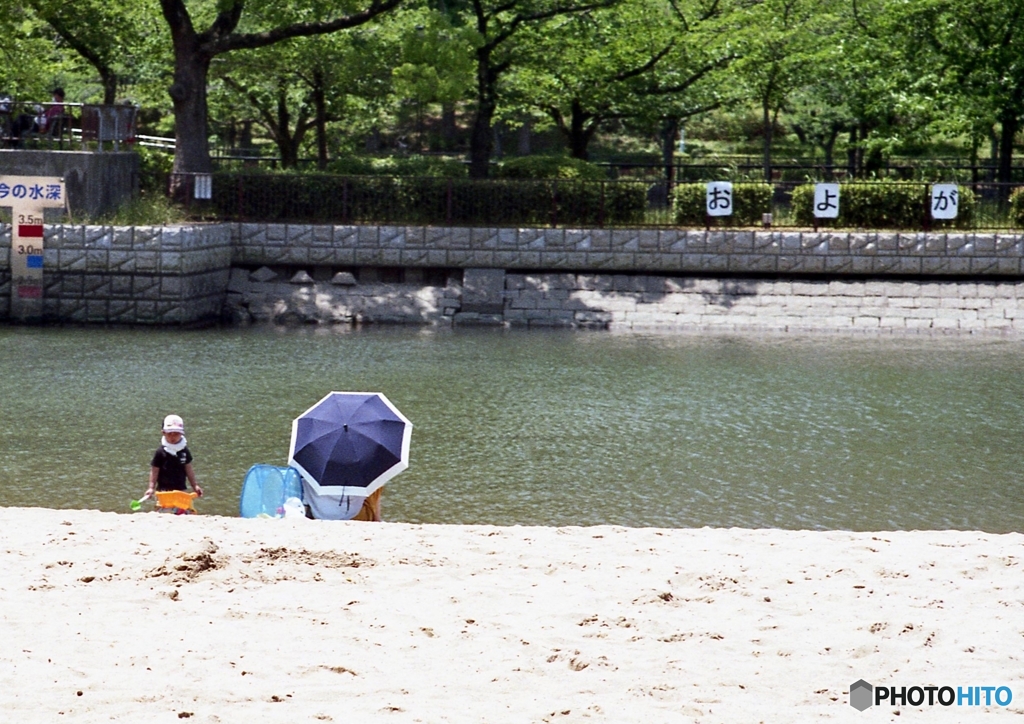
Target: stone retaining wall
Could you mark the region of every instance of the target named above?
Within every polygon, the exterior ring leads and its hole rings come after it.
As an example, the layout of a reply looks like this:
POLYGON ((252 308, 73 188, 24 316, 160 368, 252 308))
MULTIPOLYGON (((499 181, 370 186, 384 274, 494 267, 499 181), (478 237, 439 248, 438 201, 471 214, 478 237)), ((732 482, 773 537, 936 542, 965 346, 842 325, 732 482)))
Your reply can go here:
POLYGON ((372 226, 324 226, 265 224, 236 224, 232 226, 236 264, 474 268, 666 273, 867 275, 876 276, 915 275, 1024 276, 1024 235, 989 233, 739 231, 667 229, 631 229, 595 230, 535 228, 520 229, 372 226))
POLYGON ((738 280, 647 275, 605 275, 561 273, 521 274, 489 269, 468 269, 462 282, 453 276, 445 285, 359 284, 347 279, 321 283, 299 273, 291 282, 283 279, 258 281, 251 274, 235 269, 227 306, 238 322, 307 323, 397 323, 694 331, 812 331, 823 332, 1020 334, 1024 329, 1024 282, 810 281, 738 280))
MULTIPOLYGON (((1016 333, 1020 326, 1024 278, 1024 237, 1019 235, 655 230, 487 229, 415 227, 215 224, 168 228, 137 227, 46 226, 44 260, 44 316, 48 321, 157 324, 200 324, 227 318, 240 322, 472 324, 693 329, 949 330, 1016 333)), ((0 224, 0 320, 10 316, 10 230, 0 224)))
MULTIPOLYGON (((223 225, 200 225, 189 227, 125 227, 49 225, 44 228, 44 272, 43 313, 45 320, 78 323, 149 324, 200 324, 219 321, 223 310, 232 255, 230 229, 223 225)), ((10 269, 11 229, 0 223, 0 319, 8 319, 10 312, 11 278, 10 269)))

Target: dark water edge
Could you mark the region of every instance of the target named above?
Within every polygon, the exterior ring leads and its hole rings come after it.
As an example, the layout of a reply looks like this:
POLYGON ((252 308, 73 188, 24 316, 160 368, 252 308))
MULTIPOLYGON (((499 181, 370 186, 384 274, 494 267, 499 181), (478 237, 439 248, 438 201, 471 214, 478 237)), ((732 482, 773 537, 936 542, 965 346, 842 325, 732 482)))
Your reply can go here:
POLYGON ((386 486, 384 517, 403 522, 516 525, 596 525, 878 530, 903 529, 968 529, 999 533, 1024 530, 1020 433, 1024 426, 1024 343, 1008 339, 825 337, 778 335, 676 335, 527 330, 403 328, 271 328, 183 330, 0 327, 0 505, 124 511, 142 493, 164 413, 183 415, 197 471, 208 495, 197 505, 204 514, 235 515, 243 475, 253 463, 285 464, 292 419, 330 390, 383 390, 414 423, 411 467, 386 486))

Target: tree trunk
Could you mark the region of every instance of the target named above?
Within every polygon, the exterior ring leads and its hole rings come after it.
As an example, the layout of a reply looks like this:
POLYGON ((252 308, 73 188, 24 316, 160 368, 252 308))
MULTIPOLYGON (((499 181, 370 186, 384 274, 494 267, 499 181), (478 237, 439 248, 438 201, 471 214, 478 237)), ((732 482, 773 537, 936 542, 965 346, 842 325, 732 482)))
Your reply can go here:
POLYGON ((674 158, 676 151, 676 146, 679 135, 680 125, 680 120, 674 117, 665 119, 661 129, 662 143, 662 157, 667 187, 671 193, 671 188, 674 182, 674 158))
POLYGON ((326 167, 328 160, 327 138, 326 127, 327 121, 324 74, 319 68, 313 71, 313 98, 315 110, 315 124, 318 159, 318 168, 323 171, 326 167))
POLYGON ((762 104, 763 116, 763 132, 764 136, 763 145, 763 168, 764 178, 767 183, 771 183, 772 179, 771 158, 771 149, 774 123, 771 117, 769 104, 766 99, 762 104))
POLYGON ((112 70, 105 68, 101 70, 101 77, 104 93, 104 98, 103 103, 107 105, 112 105, 116 103, 117 81, 117 76, 112 70))
POLYGON ((493 141, 492 122, 496 107, 492 101, 481 99, 475 112, 470 140, 470 157, 469 174, 471 178, 484 179, 489 176, 489 163, 493 147, 493 141))
MULTIPOLYGON (((174 81, 168 91, 172 99, 175 118, 175 154, 172 172, 176 174, 209 173, 213 170, 209 152, 207 121, 207 81, 210 57, 201 51, 194 33, 176 32, 173 36, 175 51, 175 64, 174 81)), ((176 190, 177 184, 173 182, 171 190, 176 190)))
POLYGON ((1019 127, 1019 122, 1016 114, 1011 111, 1005 111, 1001 117, 1001 129, 997 181, 1006 184, 1012 182, 1012 164, 1014 140, 1019 127))
POLYGON ((572 103, 572 113, 569 130, 569 137, 570 153, 572 157, 586 161, 589 160, 588 145, 596 130, 598 123, 593 116, 585 112, 579 100, 574 99, 572 103), (590 126, 587 121, 591 121, 590 126))
POLYGON ((990 147, 990 155, 989 168, 986 174, 986 179, 990 181, 994 180, 994 170, 998 167, 999 159, 999 145, 1000 147, 999 136, 996 134, 994 125, 989 127, 988 132, 990 147))
POLYGON ((449 151, 455 148, 456 142, 457 127, 456 122, 456 111, 454 103, 446 103, 442 105, 441 127, 442 149, 449 151))
POLYGON ((477 102, 470 139, 470 153, 469 176, 475 179, 486 179, 489 175, 489 164, 493 148, 493 137, 492 124, 497 105, 497 72, 491 67, 490 50, 485 47, 477 50, 477 102))
POLYGON ((517 132, 517 154, 520 156, 527 156, 531 154, 532 118, 526 117, 517 132))
POLYGON ((824 154, 825 176, 825 180, 830 181, 834 178, 834 147, 841 129, 839 124, 835 123, 831 126, 830 135, 822 146, 824 154))
POLYGON ((493 136, 492 157, 500 159, 504 155, 503 144, 503 135, 505 128, 505 124, 502 122, 492 125, 493 136))
POLYGON ((857 172, 857 128, 854 124, 849 131, 849 144, 847 150, 847 172, 850 178, 856 178, 857 172))
POLYGON ((287 106, 286 89, 282 80, 278 93, 276 130, 275 137, 281 159, 281 168, 294 168, 297 164, 297 144, 291 135, 290 126, 290 113, 287 106))

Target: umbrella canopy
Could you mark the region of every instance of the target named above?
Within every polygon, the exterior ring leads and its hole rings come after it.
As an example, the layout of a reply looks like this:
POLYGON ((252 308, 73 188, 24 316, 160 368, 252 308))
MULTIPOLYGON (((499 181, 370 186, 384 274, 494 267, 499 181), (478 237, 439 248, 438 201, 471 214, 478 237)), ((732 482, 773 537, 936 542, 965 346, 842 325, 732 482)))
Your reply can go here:
POLYGON ((322 495, 345 496, 368 496, 408 466, 412 424, 383 394, 362 392, 331 392, 293 421, 288 464, 296 468, 313 489, 322 495))

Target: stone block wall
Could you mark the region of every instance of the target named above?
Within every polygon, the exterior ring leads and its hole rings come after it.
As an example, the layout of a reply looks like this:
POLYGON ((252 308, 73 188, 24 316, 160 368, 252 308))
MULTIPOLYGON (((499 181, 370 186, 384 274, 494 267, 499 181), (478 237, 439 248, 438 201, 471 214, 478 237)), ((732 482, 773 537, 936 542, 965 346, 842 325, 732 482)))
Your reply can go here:
POLYGON ((454 315, 461 307, 461 285, 455 280, 444 286, 407 283, 357 283, 351 273, 329 282, 316 282, 308 274, 298 273, 291 280, 277 275, 264 267, 254 273, 238 268, 232 270, 228 288, 225 318, 237 323, 324 324, 451 324, 454 315))
MULTIPOLYGON (((43 321, 82 323, 172 324, 198 324, 219 320, 224 304, 232 254, 230 230, 222 225, 203 225, 180 227, 126 227, 56 225, 44 227, 43 321)), ((0 224, 0 320, 10 315, 10 227, 0 224)))
MULTIPOLYGON (((1006 234, 930 234, 743 231, 526 229, 216 224, 173 227, 46 226, 44 242, 44 318, 50 321, 170 325, 197 324, 227 319, 243 322, 474 324, 616 328, 811 330, 941 330, 1018 333, 1024 318, 1024 237, 1006 234)), ((0 320, 10 317, 10 229, 0 224, 0 320)))
POLYGON ((588 229, 367 226, 320 226, 273 224, 232 224, 236 265, 297 265, 470 268, 676 274, 681 273, 850 276, 1024 276, 1024 235, 1015 233, 933 232, 746 231, 666 229, 588 229))
MULTIPOLYGON (((902 332, 951 332, 1017 334, 1024 332, 1024 282, 817 281, 741 280, 633 275, 555 274, 508 274, 505 281, 503 323, 513 326, 578 327, 633 329, 752 331, 816 331, 893 333, 902 332)), ((464 321, 481 323, 489 320, 472 318, 464 321)))

